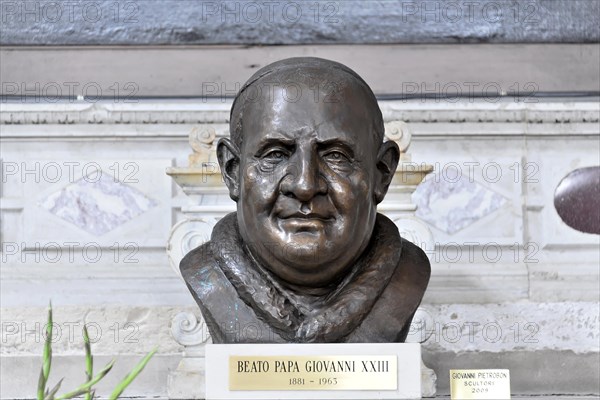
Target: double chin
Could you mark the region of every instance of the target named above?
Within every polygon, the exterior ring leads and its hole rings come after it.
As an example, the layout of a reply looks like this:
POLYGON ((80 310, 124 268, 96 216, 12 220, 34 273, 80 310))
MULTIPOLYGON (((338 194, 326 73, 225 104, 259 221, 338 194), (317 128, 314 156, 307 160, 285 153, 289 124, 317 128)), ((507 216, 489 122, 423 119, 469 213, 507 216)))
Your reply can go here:
POLYGON ((364 250, 363 246, 357 246, 350 249, 345 248, 340 252, 340 244, 326 237, 326 233, 322 231, 316 232, 300 232, 294 233, 279 231, 277 236, 280 244, 250 249, 259 254, 254 254, 255 258, 267 269, 279 278, 293 285, 312 287, 321 287, 326 286, 339 279, 356 261, 364 250))
MULTIPOLYGON (((247 244, 255 260, 277 277, 293 285, 309 287, 324 287, 334 282, 354 265, 365 249, 372 231, 368 226, 358 226, 357 219, 335 214, 325 220, 306 218, 308 219, 279 218, 278 213, 272 209, 270 213, 264 212, 251 220, 238 216, 242 238, 247 244)), ((369 226, 370 217, 365 222, 369 226)))

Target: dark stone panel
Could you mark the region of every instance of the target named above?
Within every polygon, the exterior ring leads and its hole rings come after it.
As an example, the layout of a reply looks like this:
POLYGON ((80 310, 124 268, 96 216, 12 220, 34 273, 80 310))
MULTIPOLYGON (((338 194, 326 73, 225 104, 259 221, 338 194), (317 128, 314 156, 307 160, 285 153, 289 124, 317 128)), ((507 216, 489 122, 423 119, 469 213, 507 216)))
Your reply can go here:
POLYGON ((452 43, 591 43, 600 41, 600 3, 596 0, 432 0, 335 1, 241 0, 236 1, 152 0, 89 0, 67 1, 43 0, 1 0, 1 12, 0 45, 183 45, 216 44, 268 45, 287 44, 452 43))
POLYGON ((600 356, 599 352, 579 353, 563 350, 564 351, 551 350, 503 352, 498 353, 484 352, 463 352, 459 353, 443 352, 431 352, 423 350, 423 360, 427 367, 434 369, 437 375, 437 395, 448 395, 450 391, 449 386, 449 369, 510 369, 511 391, 513 395, 555 395, 562 394, 585 395, 600 395, 600 356))

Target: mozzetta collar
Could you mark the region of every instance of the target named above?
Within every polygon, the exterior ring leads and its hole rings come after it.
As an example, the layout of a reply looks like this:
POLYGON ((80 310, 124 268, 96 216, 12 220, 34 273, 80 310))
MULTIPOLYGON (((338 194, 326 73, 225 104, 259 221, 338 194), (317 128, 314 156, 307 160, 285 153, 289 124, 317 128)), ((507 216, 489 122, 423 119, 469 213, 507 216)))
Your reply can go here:
POLYGON ((280 336, 291 342, 340 342, 357 328, 368 314, 390 281, 399 264, 402 248, 402 240, 394 223, 381 214, 377 214, 375 226, 371 240, 367 248, 348 274, 329 294, 322 296, 301 295, 285 287, 278 278, 257 263, 243 244, 239 231, 236 212, 223 218, 215 227, 211 239, 212 246, 219 267, 234 287, 243 301, 255 312, 257 316, 275 329, 280 336))

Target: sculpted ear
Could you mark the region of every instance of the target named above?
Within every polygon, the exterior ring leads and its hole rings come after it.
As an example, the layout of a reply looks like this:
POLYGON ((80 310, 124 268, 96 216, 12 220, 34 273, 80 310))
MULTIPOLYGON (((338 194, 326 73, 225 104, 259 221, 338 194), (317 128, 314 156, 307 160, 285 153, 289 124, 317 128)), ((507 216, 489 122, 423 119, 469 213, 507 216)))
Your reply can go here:
POLYGON ((393 141, 392 140, 385 142, 381 146, 377 158, 377 163, 376 182, 374 195, 376 203, 379 204, 384 198, 387 192, 389 186, 392 180, 398 164, 400 156, 400 151, 398 145, 393 141))
POLYGON ((229 191, 231 199, 237 202, 239 198, 240 172, 240 156, 239 149, 227 138, 222 138, 218 141, 217 148, 217 156, 221 171, 222 176, 229 191))

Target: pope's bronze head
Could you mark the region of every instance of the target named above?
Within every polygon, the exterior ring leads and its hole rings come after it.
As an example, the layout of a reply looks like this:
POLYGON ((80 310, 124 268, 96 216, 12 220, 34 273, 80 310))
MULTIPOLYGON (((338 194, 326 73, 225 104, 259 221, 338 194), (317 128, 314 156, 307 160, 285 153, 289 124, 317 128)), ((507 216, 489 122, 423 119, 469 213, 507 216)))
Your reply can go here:
POLYGON ((326 287, 342 278, 369 244, 375 223, 377 204, 383 200, 398 164, 399 148, 393 141, 384 142, 383 118, 375 97, 368 85, 353 71, 344 65, 328 60, 307 57, 286 59, 269 65, 256 72, 241 89, 233 103, 230 121, 230 139, 220 139, 217 152, 222 173, 232 199, 237 202, 237 215, 240 233, 250 252, 257 262, 290 285, 314 288, 326 287))

